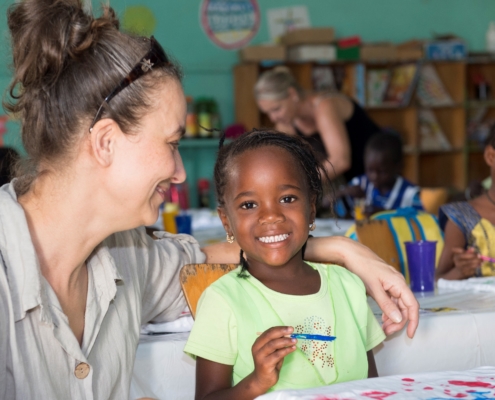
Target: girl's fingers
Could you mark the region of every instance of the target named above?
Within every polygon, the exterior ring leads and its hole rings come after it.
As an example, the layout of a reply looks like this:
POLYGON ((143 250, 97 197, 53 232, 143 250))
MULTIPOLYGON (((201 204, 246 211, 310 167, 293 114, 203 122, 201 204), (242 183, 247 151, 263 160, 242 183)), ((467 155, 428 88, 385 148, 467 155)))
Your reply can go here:
POLYGON ((267 356, 263 359, 263 364, 266 366, 273 366, 273 368, 277 368, 280 371, 279 364, 281 368, 281 366, 285 357, 286 356, 296 350, 296 346, 292 344, 292 346, 279 349, 273 352, 267 356))
POLYGON ((293 328, 286 326, 278 326, 270 328, 265 331, 258 337, 253 345, 252 349, 253 353, 258 351, 269 342, 274 339, 280 338, 284 338, 284 337, 293 333, 293 328))
POLYGON ((266 358, 280 350, 292 347, 297 343, 297 340, 291 338, 283 337, 281 338, 273 339, 268 342, 263 346, 253 353, 254 357, 262 359, 262 358, 266 358))

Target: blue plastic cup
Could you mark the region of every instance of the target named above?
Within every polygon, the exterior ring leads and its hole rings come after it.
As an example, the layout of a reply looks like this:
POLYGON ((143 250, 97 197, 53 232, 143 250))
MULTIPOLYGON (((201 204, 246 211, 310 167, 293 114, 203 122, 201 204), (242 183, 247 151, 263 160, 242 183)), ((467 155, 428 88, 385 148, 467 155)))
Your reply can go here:
POLYGON ((176 216, 175 215, 175 220, 177 228, 177 233, 182 234, 187 234, 191 235, 192 233, 192 219, 190 215, 184 214, 180 214, 176 216))
POLYGON ((428 292, 434 290, 435 264, 436 246, 437 241, 418 241, 416 242, 405 242, 408 264, 410 283, 411 290, 414 292, 428 292))

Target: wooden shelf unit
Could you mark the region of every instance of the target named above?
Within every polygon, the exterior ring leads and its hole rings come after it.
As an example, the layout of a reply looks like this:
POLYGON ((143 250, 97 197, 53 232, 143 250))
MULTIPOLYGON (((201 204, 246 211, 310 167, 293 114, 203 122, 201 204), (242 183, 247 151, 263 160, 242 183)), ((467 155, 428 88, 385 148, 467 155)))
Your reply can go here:
MULTIPOLYGON (((478 62, 468 61, 422 61, 423 65, 429 63, 433 65, 438 75, 453 101, 453 105, 445 106, 423 107, 418 104, 413 93, 410 103, 407 107, 374 106, 364 107, 369 115, 379 126, 392 128, 403 136, 405 154, 404 177, 423 187, 447 187, 462 192, 471 180, 481 180, 489 176, 489 170, 483 159, 483 152, 478 149, 474 151, 472 144, 468 143, 467 132, 468 116, 482 107, 488 107, 485 119, 495 119, 495 59, 485 60, 478 62), (419 148, 419 134, 418 111, 422 108, 429 108, 434 114, 451 145, 452 150, 436 151, 424 151, 419 148), (470 76, 477 71, 482 71, 492 89, 491 98, 484 101, 477 100, 470 76)), ((247 129, 272 126, 268 118, 257 109, 253 88, 260 74, 268 68, 256 63, 247 63, 234 66, 234 89, 236 122, 244 124, 247 129)), ((307 62, 303 63, 286 63, 303 89, 313 90, 312 71, 315 66, 328 65, 339 68, 346 77, 340 91, 349 95, 354 85, 354 69, 359 62, 340 62, 329 64, 307 62)), ((406 63, 402 61, 395 63, 364 63, 367 68, 383 68, 406 63)))

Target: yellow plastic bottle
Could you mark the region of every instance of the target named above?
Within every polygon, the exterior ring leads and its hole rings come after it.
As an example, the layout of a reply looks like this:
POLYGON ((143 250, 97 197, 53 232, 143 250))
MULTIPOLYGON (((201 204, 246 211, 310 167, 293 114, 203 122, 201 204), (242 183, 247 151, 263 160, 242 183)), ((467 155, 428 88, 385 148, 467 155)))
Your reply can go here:
POLYGON ((163 220, 164 230, 170 233, 177 234, 177 228, 175 220, 175 216, 179 214, 179 208, 178 204, 169 202, 165 204, 164 210, 162 216, 163 220))

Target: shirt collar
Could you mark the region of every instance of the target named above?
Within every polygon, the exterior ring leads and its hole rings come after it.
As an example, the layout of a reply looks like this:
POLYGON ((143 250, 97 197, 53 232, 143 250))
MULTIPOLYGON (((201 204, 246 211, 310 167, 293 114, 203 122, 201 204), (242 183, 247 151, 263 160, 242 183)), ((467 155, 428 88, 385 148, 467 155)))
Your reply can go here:
MULTIPOLYGON (((0 188, 0 252, 9 284, 15 321, 23 319, 28 311, 38 306, 41 306, 41 321, 52 324, 52 317, 48 306, 49 300, 45 285, 42 281, 39 263, 32 241, 23 207, 18 202, 14 187, 14 181, 0 188)), ((116 282, 121 281, 122 277, 116 267, 114 260, 109 251, 107 246, 100 244, 88 259, 88 263, 101 266, 93 269, 100 275, 95 281, 100 283, 97 289, 101 295, 106 297, 110 300, 114 298, 117 290, 116 282)))

